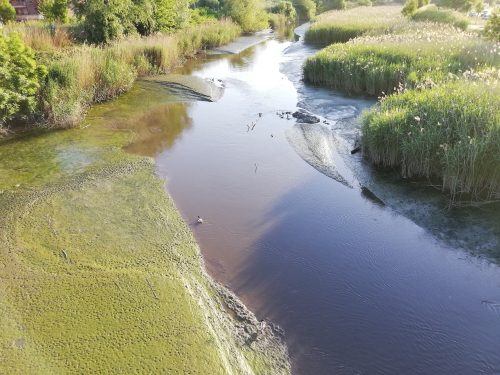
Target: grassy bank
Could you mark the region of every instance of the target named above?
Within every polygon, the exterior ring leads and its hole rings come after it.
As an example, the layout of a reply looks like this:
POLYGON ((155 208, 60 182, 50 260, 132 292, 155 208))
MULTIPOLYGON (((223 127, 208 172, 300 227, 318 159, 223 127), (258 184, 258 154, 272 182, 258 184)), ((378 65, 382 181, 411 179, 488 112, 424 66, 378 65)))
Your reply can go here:
POLYGON ((205 273, 198 247, 172 202, 165 194, 163 183, 154 173, 154 166, 149 159, 126 154, 122 149, 128 142, 130 135, 127 131, 115 131, 93 123, 85 128, 29 135, 0 143, 0 158, 5 161, 0 168, 0 279, 0 373, 69 373, 76 369, 85 373, 115 373, 270 374, 286 374, 290 371, 284 346, 272 333, 269 326, 263 326, 223 288, 212 281, 205 273))
POLYGON ((412 90, 385 98, 379 106, 366 113, 363 119, 363 142, 365 153, 375 164, 387 167, 400 167, 403 177, 422 177, 439 181, 442 189, 450 192, 454 200, 477 200, 498 198, 500 193, 500 88, 498 81, 486 82, 457 81, 426 90, 412 90))
POLYGON ((374 96, 391 93, 403 89, 429 86, 449 79, 451 75, 459 75, 468 70, 480 70, 499 65, 500 59, 498 54, 499 48, 497 44, 486 41, 475 35, 466 33, 449 26, 429 23, 411 23, 394 29, 392 34, 360 37, 346 43, 339 43, 329 46, 308 59, 304 67, 304 77, 308 82, 327 86, 353 94, 366 94, 374 96))
POLYGON ((469 24, 468 19, 460 12, 449 9, 440 9, 435 5, 429 5, 424 7, 417 10, 411 17, 412 21, 423 22, 431 22, 451 25, 462 30, 466 30, 469 24))
POLYGON ((405 20, 401 15, 401 6, 378 6, 376 7, 358 7, 351 9, 339 11, 333 11, 327 12, 317 17, 305 35, 305 42, 310 43, 324 45, 335 43, 343 43, 360 36, 367 34, 378 34, 385 33, 397 24, 405 20))
POLYGON ((111 99, 129 90, 137 77, 167 72, 201 50, 226 44, 241 34, 241 28, 229 20, 214 21, 183 30, 173 35, 157 35, 146 37, 130 37, 103 47, 84 45, 73 45, 68 34, 61 30, 52 33, 47 28, 35 27, 28 25, 15 25, 5 32, 19 32, 26 44, 35 50, 39 62, 47 67, 48 73, 41 85, 36 112, 30 116, 41 126, 51 128, 67 128, 76 126, 82 121, 88 108, 94 103, 111 99))

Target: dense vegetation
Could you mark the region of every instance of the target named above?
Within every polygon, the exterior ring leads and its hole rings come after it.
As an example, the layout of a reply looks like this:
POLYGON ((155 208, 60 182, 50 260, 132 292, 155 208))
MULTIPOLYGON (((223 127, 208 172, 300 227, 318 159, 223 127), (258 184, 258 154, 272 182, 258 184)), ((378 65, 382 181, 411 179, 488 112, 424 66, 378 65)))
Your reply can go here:
POLYGON ((484 32, 486 37, 491 40, 498 42, 500 42, 500 11, 498 10, 492 14, 490 19, 488 21, 485 26, 484 32))
POLYGON ((305 38, 306 42, 324 45, 340 42, 345 42, 349 40, 363 35, 367 33, 382 33, 386 32, 392 27, 400 22, 404 19, 400 14, 401 8, 398 6, 380 6, 378 7, 362 7, 339 11, 334 11, 328 12, 317 17, 317 18, 306 33, 305 38))
POLYGON ((43 66, 38 66, 33 52, 29 47, 25 46, 21 39, 17 34, 13 34, 6 36, 0 34, 0 132, 6 122, 10 120, 17 114, 26 114, 32 112, 36 106, 36 96, 40 87, 40 81, 45 77, 45 70, 43 66))
POLYGON ((2 23, 6 23, 15 19, 16 13, 15 8, 11 5, 9 0, 0 0, 0 24, 2 23))
POLYGON ((307 60, 304 69, 304 78, 310 82, 325 85, 354 94, 366 94, 377 96, 404 89, 431 86, 470 69, 476 70, 499 65, 498 46, 485 41, 474 35, 459 31, 450 26, 419 23, 405 25, 394 29, 393 33, 376 36, 366 36, 344 43, 333 44, 307 60))
POLYGON ((409 90, 397 95, 392 95, 381 101, 380 106, 367 113, 363 119, 363 142, 366 155, 376 164, 388 167, 400 167, 403 177, 424 177, 431 180, 440 179, 442 189, 450 191, 453 199, 469 200, 492 199, 500 192, 500 87, 497 82, 473 82, 461 81, 447 83, 427 90, 409 90))
POLYGON ((455 11, 447 9, 439 9, 434 5, 431 5, 421 8, 416 11, 411 15, 411 19, 418 22, 426 21, 438 23, 448 24, 463 30, 466 30, 469 24, 468 20, 462 13, 455 11))
MULTIPOLYGON (((72 3, 75 16, 70 25, 62 27, 36 22, 21 24, 9 23, 0 30, 0 75, 5 78, 0 81, 0 129, 4 129, 10 121, 24 119, 49 127, 70 127, 78 124, 91 104, 112 98, 128 90, 137 76, 167 72, 184 59, 200 50, 227 43, 243 32, 248 32, 268 27, 268 16, 259 0, 221 0, 192 2, 188 0, 110 0, 90 0, 82 2, 76 0, 72 3)), ((61 25, 70 21, 68 0, 42 0, 39 6, 47 21, 61 25)), ((278 3, 277 12, 287 23, 295 19, 295 8, 288 2, 278 3)), ((10 3, 0 0, 0 18, 7 20, 11 19, 10 3)))
MULTIPOLYGON (((468 33, 452 26, 465 27, 456 13, 427 6, 415 11, 412 16, 418 23, 394 17, 393 24, 386 28, 366 27, 366 19, 374 18, 380 10, 366 8, 334 13, 328 16, 329 23, 323 21, 311 35, 318 40, 329 41, 337 39, 347 29, 363 30, 362 35, 343 43, 334 43, 307 60, 304 69, 304 77, 307 81, 355 94, 365 94, 381 97, 381 103, 363 116, 363 142, 366 155, 377 165, 400 168, 404 177, 425 177, 434 182, 439 181, 442 189, 450 192, 452 200, 459 199, 484 200, 497 198, 500 194, 500 89, 498 83, 500 76, 500 45, 475 34, 468 33), (317 30, 323 30, 328 37, 320 36, 317 30), (350 26, 338 30, 345 24, 350 26)), ((495 40, 495 28, 489 25, 484 32, 491 40, 495 40)))

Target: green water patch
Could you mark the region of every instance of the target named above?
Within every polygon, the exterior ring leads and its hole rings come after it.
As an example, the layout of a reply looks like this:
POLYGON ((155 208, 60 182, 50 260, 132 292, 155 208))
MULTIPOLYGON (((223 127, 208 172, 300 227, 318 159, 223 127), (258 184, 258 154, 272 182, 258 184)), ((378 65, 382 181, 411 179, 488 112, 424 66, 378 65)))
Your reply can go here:
POLYGON ((191 233, 164 190, 164 182, 157 177, 152 159, 127 153, 124 148, 145 155, 152 155, 167 146, 190 125, 186 104, 177 102, 160 87, 144 81, 116 101, 93 108, 81 129, 32 133, 1 142, 0 204, 0 373, 46 374, 78 372, 93 373, 288 374, 290 370, 286 348, 271 326, 260 322, 228 291, 216 283, 205 273, 198 247, 191 233))

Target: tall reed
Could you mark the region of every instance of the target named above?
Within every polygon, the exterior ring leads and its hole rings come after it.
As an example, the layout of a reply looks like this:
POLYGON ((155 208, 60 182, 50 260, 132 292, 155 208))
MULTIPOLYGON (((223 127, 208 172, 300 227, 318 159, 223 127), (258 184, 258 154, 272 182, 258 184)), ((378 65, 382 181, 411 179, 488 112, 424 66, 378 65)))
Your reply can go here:
POLYGON ((425 90, 409 90, 403 93, 388 96, 380 104, 363 115, 363 144, 365 155, 376 164, 386 167, 398 167, 404 177, 422 177, 439 180, 443 190, 450 191, 452 199, 467 199, 476 200, 500 198, 500 86, 498 80, 481 80, 476 81, 460 80, 425 90))
POLYGON ((327 12, 317 17, 305 35, 305 40, 307 43, 324 45, 335 43, 343 43, 355 38, 369 33, 374 34, 381 34, 389 31, 395 25, 405 20, 401 15, 401 6, 377 6, 375 7, 358 7, 346 10, 338 10, 327 12))
POLYGON ((393 34, 360 37, 346 43, 339 43, 329 46, 307 60, 304 67, 304 78, 308 82, 327 86, 354 94, 365 94, 377 96, 408 88, 430 86, 446 80, 452 75, 459 75, 470 69, 478 70, 500 65, 500 45, 480 39, 478 36, 460 31, 451 26, 428 23, 413 23, 393 29, 393 34))

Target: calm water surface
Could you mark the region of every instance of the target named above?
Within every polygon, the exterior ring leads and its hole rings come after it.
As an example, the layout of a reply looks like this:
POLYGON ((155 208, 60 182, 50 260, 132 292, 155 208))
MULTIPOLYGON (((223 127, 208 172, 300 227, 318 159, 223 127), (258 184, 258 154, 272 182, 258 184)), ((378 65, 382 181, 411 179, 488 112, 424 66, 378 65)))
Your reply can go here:
POLYGON ((483 244, 492 255, 498 250, 498 210, 486 217, 497 222, 486 228, 461 218, 448 218, 439 205, 417 195, 407 198, 401 192, 408 184, 393 188, 380 177, 370 174, 359 157, 351 157, 349 151, 356 134, 356 124, 351 120, 373 101, 344 97, 326 90, 304 86, 300 79, 300 65, 312 50, 298 42, 270 40, 238 55, 215 56, 191 63, 177 73, 199 77, 221 79, 226 85, 224 96, 215 103, 183 100, 150 83, 139 83, 131 93, 101 109, 101 114, 111 126, 136 129, 130 151, 155 157, 159 175, 166 179, 168 190, 197 237, 210 273, 237 293, 260 319, 269 318, 285 328, 295 374, 500 374, 500 268, 493 262, 470 254, 483 244), (302 126, 275 113, 282 111, 294 111, 299 106, 320 114, 327 123, 302 126), (370 183, 373 190, 391 204, 383 205, 359 187, 370 183), (206 220, 199 227, 193 224, 198 214, 206 220), (434 217, 446 218, 429 222, 429 211, 434 217), (462 246, 453 241, 460 238, 462 246))

